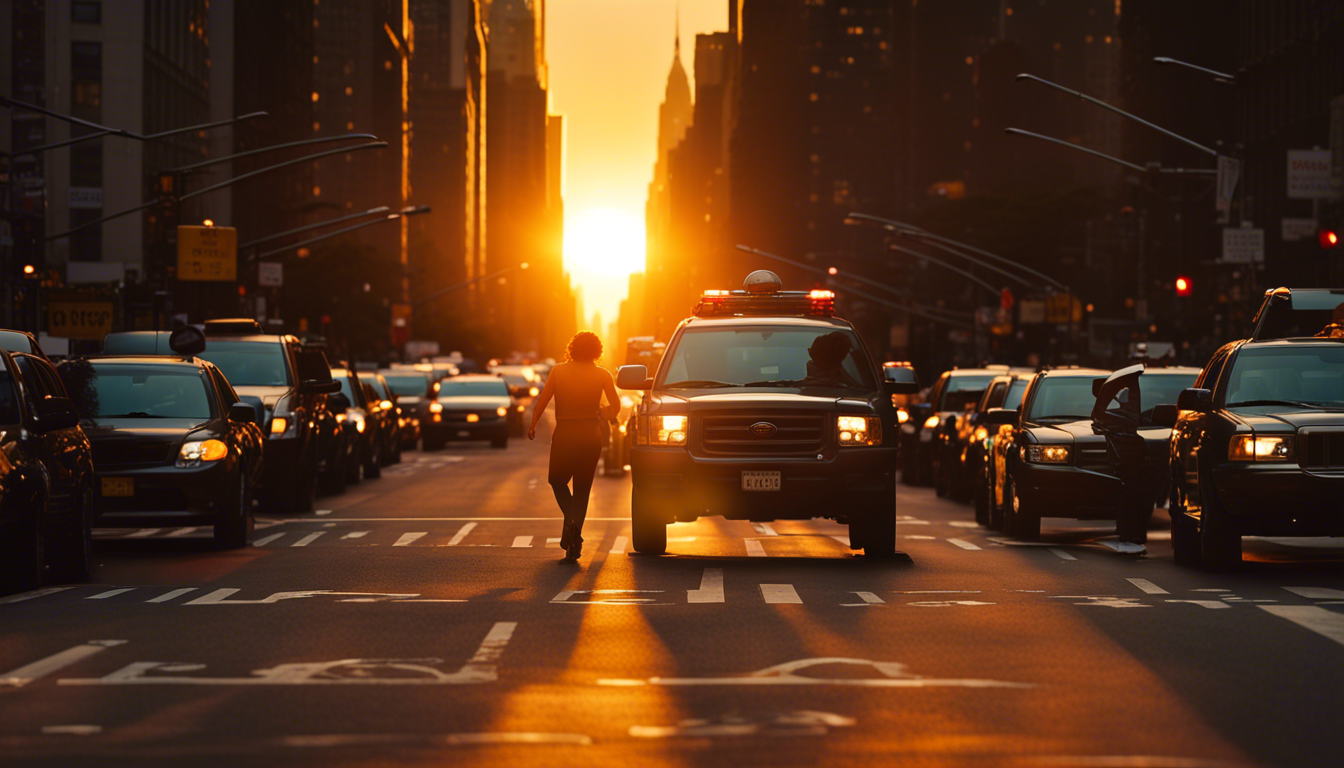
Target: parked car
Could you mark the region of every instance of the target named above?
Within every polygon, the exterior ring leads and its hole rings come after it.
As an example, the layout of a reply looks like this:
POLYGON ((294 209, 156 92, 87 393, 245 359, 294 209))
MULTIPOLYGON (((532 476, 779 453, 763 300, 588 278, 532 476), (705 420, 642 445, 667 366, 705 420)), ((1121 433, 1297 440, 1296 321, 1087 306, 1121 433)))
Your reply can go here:
POLYGON ((1250 341, 1289 338, 1344 338, 1344 288, 1291 288, 1281 287, 1266 291, 1262 304, 1254 318, 1250 341))
POLYGON ((92 445, 94 468, 99 482, 98 524, 106 528, 175 525, 211 525, 216 543, 225 548, 247 547, 254 530, 253 500, 261 478, 264 440, 254 406, 241 401, 219 368, 193 355, 205 347, 205 338, 196 328, 177 333, 179 357, 149 356, 77 358, 57 367, 92 445))
MULTIPOLYGON (((993 366, 980 369, 955 369, 943 373, 931 388, 927 405, 919 409, 921 419, 912 419, 903 426, 914 426, 913 440, 903 441, 902 448, 911 447, 906 456, 905 471, 913 473, 918 485, 933 484, 938 496, 947 496, 951 491, 955 465, 959 464, 955 440, 956 418, 974 407, 991 380, 996 376, 1008 372, 1007 366, 993 366)), ((902 431, 903 438, 910 433, 902 431)))
POLYGON ((353 463, 347 466, 347 475, 353 483, 358 481, 358 474, 362 468, 363 478, 368 479, 381 477, 382 457, 386 431, 385 422, 393 413, 382 409, 372 390, 352 368, 331 368, 331 375, 338 384, 340 391, 331 397, 329 403, 348 431, 353 425, 353 463))
POLYGON ((508 443, 510 410, 512 401, 506 382, 502 378, 491 375, 469 374, 442 381, 437 399, 430 407, 430 421, 421 425, 425 450, 439 450, 450 440, 489 440, 494 448, 506 448, 508 443))
POLYGON ((1022 373, 1011 373, 995 378, 977 408, 980 415, 971 438, 980 445, 973 455, 978 457, 978 461, 968 458, 967 464, 971 466, 972 480, 975 484, 974 499, 977 523, 995 530, 1003 530, 1003 508, 996 500, 998 496, 997 477, 994 467, 997 457, 996 449, 1001 439, 1012 428, 1007 425, 989 423, 986 414, 993 408, 1015 411, 1019 409, 1026 389, 1034 375, 1022 373), (1000 399, 990 393, 999 382, 1005 385, 1000 399))
POLYGON ((377 401, 377 407, 383 413, 382 426, 382 441, 381 456, 384 466, 400 463, 402 459, 402 453, 400 434, 405 422, 405 417, 399 405, 397 396, 391 390, 387 382, 376 370, 360 370, 360 380, 369 387, 377 401))
POLYGON ((52 365, 45 357, 25 352, 0 351, 0 591, 28 590, 41 584, 47 566, 60 581, 81 581, 89 578, 91 527, 96 514, 95 477, 90 443, 78 423, 79 417, 52 365))
POLYGON ((1203 369, 1193 387, 1181 392, 1170 447, 1172 542, 1177 562, 1218 571, 1241 563, 1242 536, 1344 536, 1344 516, 1340 515, 1340 501, 1344 496, 1344 336, 1234 342, 1220 349, 1203 369))
POLYGON ((440 386, 439 381, 427 373, 410 368, 388 368, 380 371, 389 388, 396 396, 398 406, 405 421, 401 431, 401 443, 403 448, 414 448, 421 439, 422 426, 430 417, 429 406, 435 401, 440 386))
POLYGON ((41 348, 33 334, 18 330, 0 329, 0 351, 5 351, 32 354, 50 362, 49 358, 41 348))

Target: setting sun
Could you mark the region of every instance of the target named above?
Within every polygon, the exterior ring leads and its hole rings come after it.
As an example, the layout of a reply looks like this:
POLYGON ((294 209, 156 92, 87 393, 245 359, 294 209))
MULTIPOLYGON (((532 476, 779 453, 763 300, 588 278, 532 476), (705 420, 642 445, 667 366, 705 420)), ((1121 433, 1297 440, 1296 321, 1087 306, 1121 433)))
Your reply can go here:
POLYGON ((565 233, 565 264, 572 271, 599 276, 623 279, 631 273, 643 271, 645 262, 645 236, 643 221, 631 213, 613 208, 595 208, 567 218, 565 233))

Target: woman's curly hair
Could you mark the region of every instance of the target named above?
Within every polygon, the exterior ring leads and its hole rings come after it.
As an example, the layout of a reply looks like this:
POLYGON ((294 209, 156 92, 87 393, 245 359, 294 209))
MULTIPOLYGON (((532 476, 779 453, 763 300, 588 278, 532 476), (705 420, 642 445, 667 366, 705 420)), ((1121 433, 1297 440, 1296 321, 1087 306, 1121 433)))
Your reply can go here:
POLYGON ((582 331, 575 334, 569 342, 566 348, 566 360, 581 362, 594 362, 602 356, 603 346, 598 336, 590 331, 582 331))

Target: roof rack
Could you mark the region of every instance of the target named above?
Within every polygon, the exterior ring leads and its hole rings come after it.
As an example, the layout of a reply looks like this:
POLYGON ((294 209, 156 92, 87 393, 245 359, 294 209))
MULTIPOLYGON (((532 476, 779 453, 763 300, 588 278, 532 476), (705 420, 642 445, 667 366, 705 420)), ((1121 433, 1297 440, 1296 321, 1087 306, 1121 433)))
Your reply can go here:
POLYGON ((264 333, 262 327, 254 318, 224 318, 207 320, 203 324, 205 332, 211 335, 260 335, 264 333))

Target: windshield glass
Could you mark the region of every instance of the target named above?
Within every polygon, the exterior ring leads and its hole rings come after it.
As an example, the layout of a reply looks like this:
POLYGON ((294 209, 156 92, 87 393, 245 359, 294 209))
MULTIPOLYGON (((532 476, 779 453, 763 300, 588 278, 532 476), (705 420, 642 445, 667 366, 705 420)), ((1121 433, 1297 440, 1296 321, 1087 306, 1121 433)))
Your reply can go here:
POLYGON ((1227 406, 1268 400, 1339 407, 1344 405, 1344 345, 1327 347, 1242 349, 1235 359, 1225 387, 1224 401, 1227 406))
POLYGON ((937 411, 959 411, 964 409, 967 404, 973 405, 977 403, 994 375, 981 375, 950 376, 941 397, 941 401, 936 408, 937 411))
POLYGON ((1029 383, 1029 379, 1016 379, 1011 383, 1002 407, 1005 409, 1016 410, 1020 409, 1022 403, 1023 397, 1029 383))
POLYGON ((1199 372, 1184 374, 1157 373, 1148 372, 1139 377, 1139 386, 1142 406, 1145 413, 1149 413, 1155 406, 1165 404, 1176 404, 1181 391, 1193 386, 1199 372))
POLYGON ((194 368, 171 366, 108 364, 63 365, 60 370, 79 415, 84 419, 135 418, 177 418, 204 421, 212 417, 210 399, 202 371, 194 368))
POLYGON ((506 385, 503 379, 489 381, 455 381, 447 380, 441 383, 439 398, 444 399, 455 397, 507 397, 509 393, 506 385))
POLYGON ((209 340, 206 350, 198 356, 213 363, 221 370, 233 387, 259 386, 292 386, 283 347, 279 341, 223 341, 209 340))
POLYGON ((786 328, 773 326, 724 329, 689 330, 682 335, 670 360, 665 360, 659 369, 661 388, 709 388, 717 386, 763 386, 805 388, 823 388, 866 393, 877 389, 873 367, 852 331, 826 328, 786 328))
POLYGON ((333 377, 340 385, 341 391, 350 401, 354 407, 359 407, 364 399, 362 396, 356 396, 353 390, 352 383, 352 376, 348 373, 338 373, 333 370, 333 377))
POLYGON ((368 383, 375 393, 380 399, 388 399, 389 395, 384 386, 377 376, 369 375, 361 380, 368 383))
POLYGON ((1033 398, 1026 420, 1037 421, 1050 419, 1065 420, 1090 420, 1092 410, 1096 400, 1092 393, 1092 385, 1093 377, 1071 376, 1063 377, 1051 377, 1047 376, 1040 381, 1033 398))
POLYGON ((399 396, 410 396, 421 397, 425 395, 428 385, 426 377, 422 375, 384 374, 384 378, 393 392, 399 396))
POLYGON ((1272 302, 1265 310, 1259 329, 1253 338, 1266 339, 1320 336, 1338 338, 1344 337, 1344 292, 1321 290, 1293 291, 1290 300, 1272 302))

